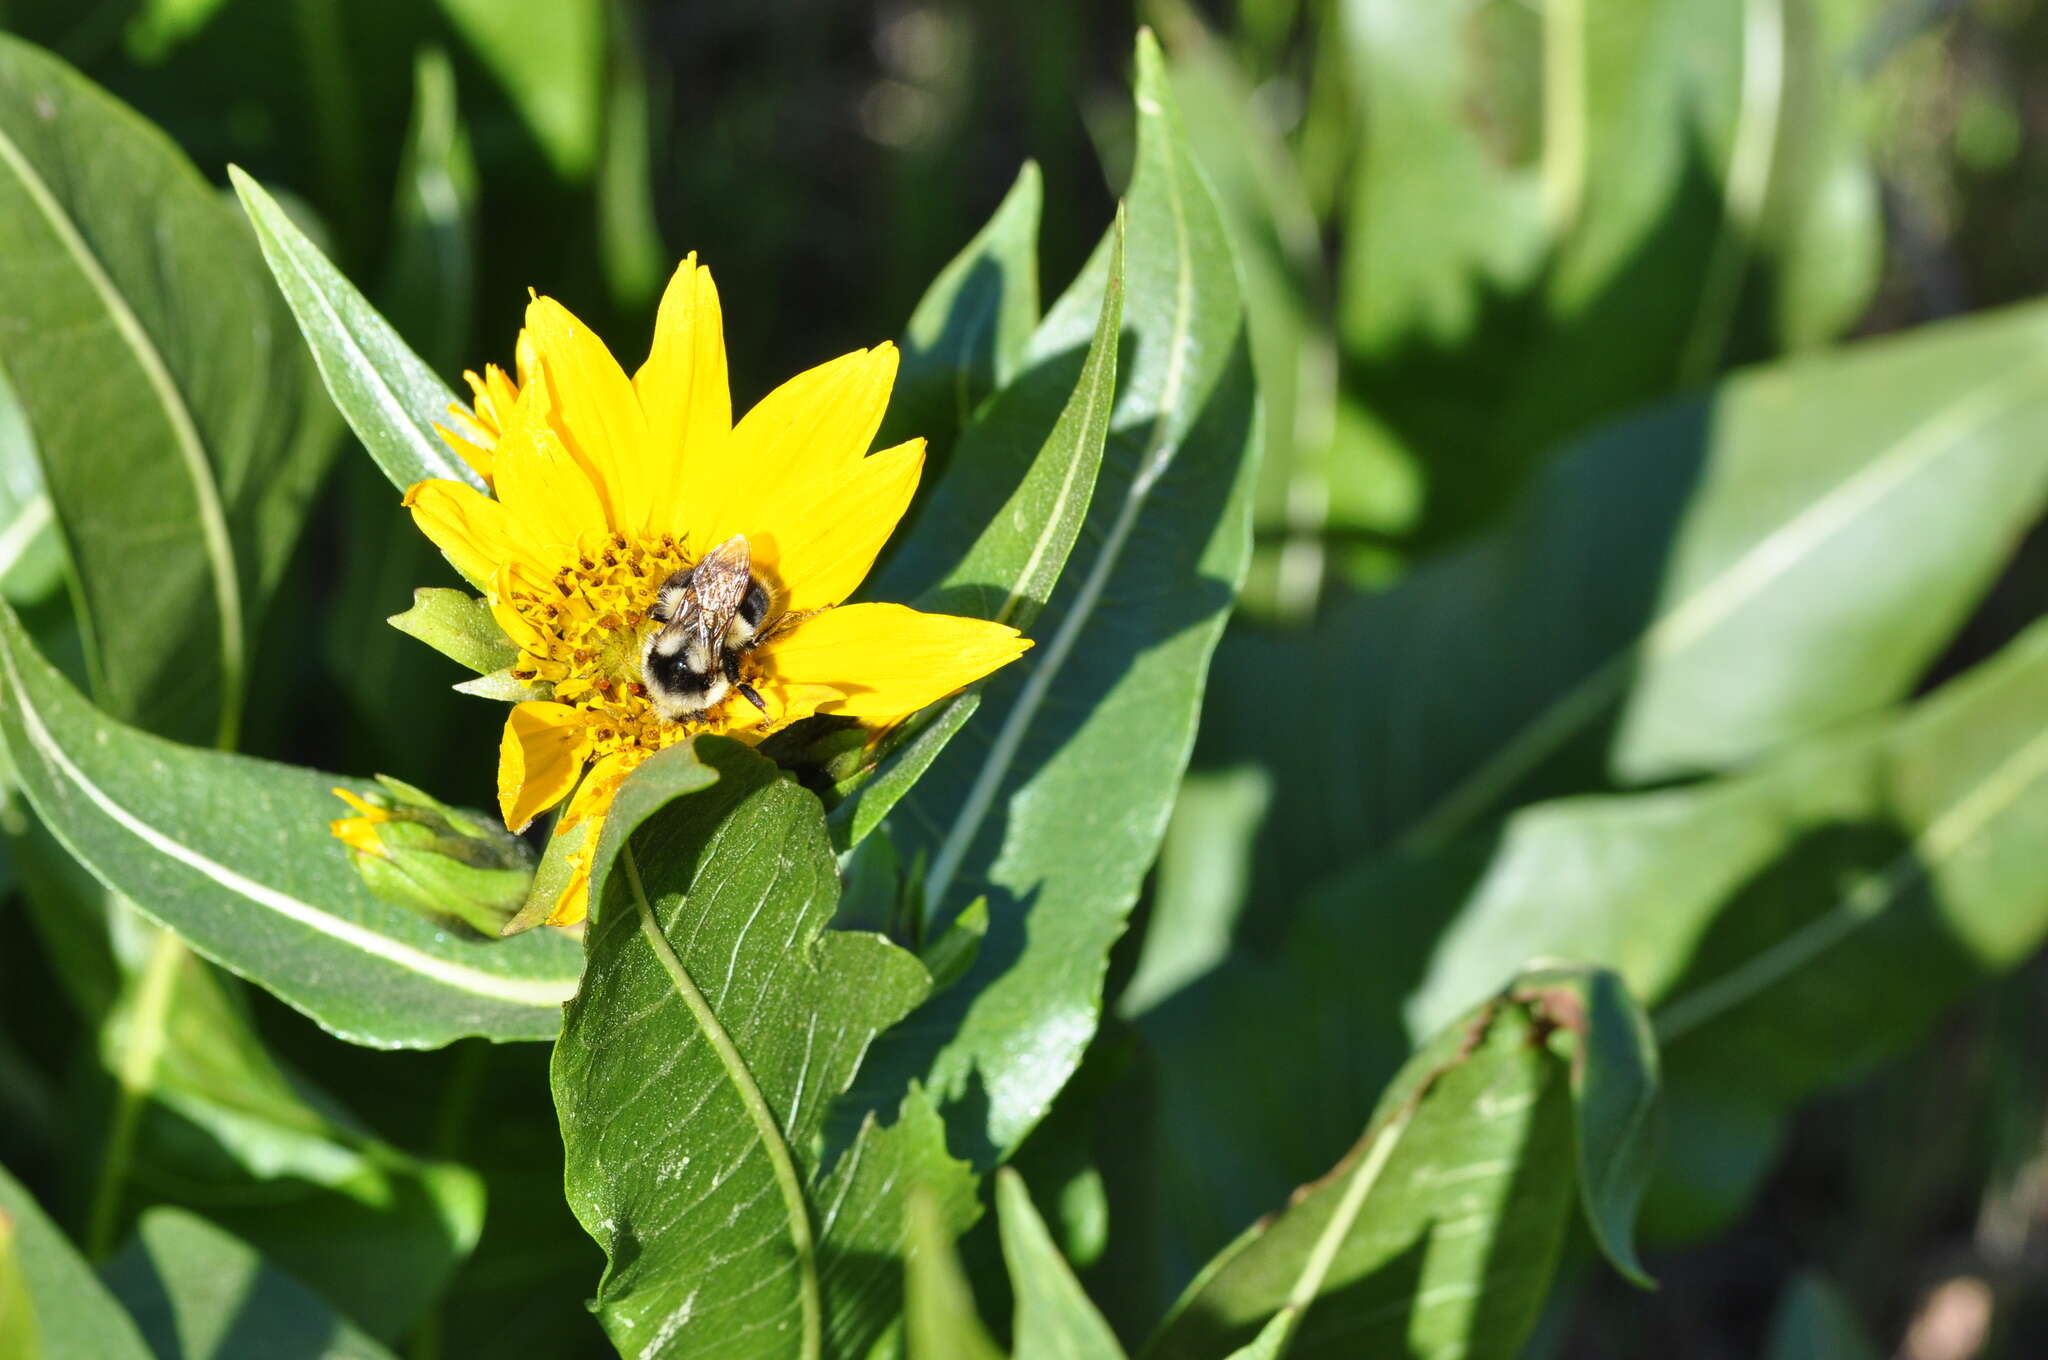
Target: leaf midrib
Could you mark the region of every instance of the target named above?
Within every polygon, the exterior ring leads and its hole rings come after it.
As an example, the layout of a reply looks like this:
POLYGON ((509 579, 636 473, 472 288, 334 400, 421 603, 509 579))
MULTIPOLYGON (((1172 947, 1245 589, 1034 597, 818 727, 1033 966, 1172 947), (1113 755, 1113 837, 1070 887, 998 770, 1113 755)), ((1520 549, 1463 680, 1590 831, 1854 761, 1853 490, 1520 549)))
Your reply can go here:
POLYGON ((1519 729, 1489 757, 1435 801, 1393 840, 1404 849, 1432 850, 1464 831, 1523 777, 1606 711, 1607 704, 1624 692, 1641 659, 1669 656, 1696 642, 1808 557, 1812 549, 1935 461, 1966 444, 1969 435, 2018 407, 2043 376, 2040 364, 1989 379, 1927 417, 1795 515, 1758 540, 1710 580, 1659 614, 1631 641, 1611 653, 1519 729))
MULTIPOLYGON (((1173 457, 1167 447, 1190 361, 1188 342, 1194 303, 1193 270, 1179 159, 1168 137, 1168 164, 1163 175, 1175 233, 1176 252, 1175 313, 1166 351, 1168 358, 1152 432, 1116 518, 1088 574, 1041 661, 1030 671, 945 839, 934 856, 925 896, 927 915, 937 912, 1016 758, 1026 734, 1093 612, 1128 542, 1138 516, 1173 457)), ((1164 116, 1156 103, 1144 112, 1164 116)))
MULTIPOLYGON (((243 612, 239 581, 220 491, 197 426, 159 350, 117 289, 71 217, 4 127, 0 127, 0 161, 11 171, 107 311, 157 399, 170 429, 182 464, 194 488, 218 613, 222 664, 221 704, 217 722, 217 745, 229 750, 235 744, 245 680, 243 612)), ((96 630, 87 629, 88 637, 96 639, 96 630)))
POLYGON ((818 1360, 822 1347, 822 1307, 814 1239, 803 1184, 782 1129, 742 1054, 660 928, 642 881, 630 842, 618 851, 633 894, 640 930, 701 1032, 712 1047, 754 1127, 782 1197, 797 1269, 802 1360, 818 1360))
MULTIPOLYGON (((360 949, 364 955, 458 990, 491 1000, 544 1008, 558 1006, 573 996, 578 979, 528 979, 487 972, 429 954, 331 914, 227 867, 146 822, 116 800, 75 764, 45 724, 37 706, 30 700, 15 659, 12 639, 0 640, 0 663, 26 735, 42 759, 104 815, 143 843, 261 908, 360 949)), ((61 825, 53 821, 49 827, 68 851, 101 876, 86 847, 76 845, 61 825)), ((144 914, 169 931, 176 928, 145 907, 144 914)), ((232 969, 226 960, 213 960, 232 969)))
POLYGON ((1654 1030, 1662 1047, 1755 997, 1863 926, 1882 917, 1910 886, 1932 879, 1934 873, 2048 773, 2048 731, 2041 732, 1950 805, 1892 858, 1880 876, 1860 883, 1841 896, 1829 910, 1727 972, 1659 1009, 1654 1030))
MULTIPOLYGON (((422 479, 439 478, 459 481, 481 492, 487 488, 479 475, 425 432, 401 393, 387 378, 384 363, 373 357, 349 319, 341 313, 301 252, 323 260, 344 285, 348 280, 299 232, 295 241, 284 233, 297 230, 262 185, 237 166, 229 167, 229 177, 256 232, 262 255, 277 279, 330 394, 337 380, 306 326, 298 304, 284 287, 287 272, 328 323, 327 335, 337 337, 352 359, 342 377, 368 378, 357 387, 368 391, 385 418, 386 427, 397 432, 418 464, 411 479, 403 482, 378 452, 377 442, 365 437, 362 441, 386 476, 403 491, 422 479)), ((444 410, 459 404, 456 394, 392 333, 401 353, 394 361, 401 366, 408 357, 419 369, 417 376, 437 395, 444 410)), ((354 416, 343 409, 353 428, 354 416)))

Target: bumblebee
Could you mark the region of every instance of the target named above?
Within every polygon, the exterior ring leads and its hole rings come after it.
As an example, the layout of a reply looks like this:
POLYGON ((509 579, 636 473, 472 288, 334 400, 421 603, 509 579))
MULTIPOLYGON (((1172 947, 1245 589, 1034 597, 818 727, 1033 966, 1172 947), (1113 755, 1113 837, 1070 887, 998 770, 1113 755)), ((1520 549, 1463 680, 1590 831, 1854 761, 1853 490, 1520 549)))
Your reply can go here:
POLYGON ((735 692, 766 714, 769 709, 757 691, 741 677, 741 658, 767 636, 771 598, 765 586, 751 574, 749 545, 743 535, 736 535, 706 552, 697 562, 673 573, 661 586, 647 616, 662 625, 648 636, 641 654, 643 682, 655 713, 664 721, 683 722, 698 717, 735 692))

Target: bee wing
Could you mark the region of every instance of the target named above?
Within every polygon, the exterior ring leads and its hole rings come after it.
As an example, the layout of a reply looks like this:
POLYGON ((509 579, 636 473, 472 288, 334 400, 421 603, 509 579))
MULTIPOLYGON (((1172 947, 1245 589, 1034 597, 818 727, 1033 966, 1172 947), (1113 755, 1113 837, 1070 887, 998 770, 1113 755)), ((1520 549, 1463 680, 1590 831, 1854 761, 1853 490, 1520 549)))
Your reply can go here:
POLYGON ((745 596, 750 580, 750 549, 744 536, 737 535, 707 551, 694 567, 689 588, 690 601, 678 618, 689 617, 691 626, 702 630, 702 636, 710 640, 720 639, 745 596))

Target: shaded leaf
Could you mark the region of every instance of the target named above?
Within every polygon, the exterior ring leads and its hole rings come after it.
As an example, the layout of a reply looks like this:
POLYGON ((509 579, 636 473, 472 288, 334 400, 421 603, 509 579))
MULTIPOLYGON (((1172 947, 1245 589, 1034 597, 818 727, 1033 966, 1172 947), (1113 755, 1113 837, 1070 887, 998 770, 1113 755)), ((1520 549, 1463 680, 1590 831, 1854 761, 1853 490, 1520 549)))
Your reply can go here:
POLYGON ((943 1211, 926 1194, 912 1195, 908 1205, 909 1243, 905 1266, 905 1353, 908 1360, 1004 1360, 1002 1352, 988 1336, 977 1315, 973 1294, 955 1253, 951 1233, 943 1211))
POLYGON ((268 989, 342 1038, 378 1046, 432 1047, 469 1033, 505 1039, 553 1037, 561 1006, 578 984, 577 948, 553 930, 503 942, 459 935, 369 894, 326 829, 338 806, 330 792, 335 775, 175 745, 124 726, 95 711, 37 652, 10 611, 0 610, 1 735, 32 806, 65 847, 111 888, 127 896, 209 958, 268 989))
POLYGON ((95 690, 109 710, 155 731, 231 745, 241 717, 252 625, 296 538, 299 520, 333 443, 333 428, 244 228, 166 137, 57 60, 13 38, 0 36, 0 293, 6 300, 0 355, 31 428, 57 528, 68 549, 95 690))
POLYGON ((605 819, 591 874, 596 921, 588 939, 590 983, 570 1005, 552 1063, 572 1208, 611 1259, 593 1306, 616 1344, 641 1356, 789 1355, 859 1354, 893 1314, 894 1269, 867 1260, 901 1237, 903 1196, 931 1175, 942 1200, 972 1216, 971 1177, 946 1155, 938 1121, 917 1095, 889 1130, 871 1120, 833 1168, 820 1165, 826 1107, 849 1083, 873 1035, 913 1007, 930 986, 921 964, 877 935, 825 930, 837 893, 837 873, 816 798, 737 742, 709 738, 660 753, 633 773, 605 819), (854 1314, 877 1283, 885 1290, 878 1319, 854 1314))
POLYGON ((1770 1324, 1764 1360, 1876 1360, 1880 1353, 1872 1343, 1848 1302, 1836 1288, 1817 1275, 1807 1273, 1796 1275, 1781 1295, 1770 1324))
POLYGON ((150 1360, 151 1355, 134 1324, 24 1187, 0 1168, 0 1217, 6 1218, 14 1256, 39 1333, 41 1360, 150 1360))
POLYGON ((1851 1078, 1914 1042, 1949 1004, 1989 975, 2017 965, 2048 937, 2048 869, 2033 852, 2048 824, 2048 625, 2038 625, 2002 653, 1889 722, 1878 721, 1784 752, 1746 775, 1673 791, 1542 804, 1512 818, 1491 864, 1465 880, 1469 895, 1409 1005, 1418 1025, 1448 1013, 1533 955, 1560 955, 1611 963, 1653 1008, 1673 1110, 1659 1218, 1663 1231, 1700 1232, 1738 1209, 1767 1162, 1778 1118, 1801 1098, 1851 1078))
POLYGON ((439 8, 520 114, 556 174, 566 180, 583 180, 595 170, 602 135, 607 25, 605 0, 439 0, 439 8))
MULTIPOLYGON (((988 896, 991 927, 971 972, 878 1050, 868 1104, 881 1108, 907 1076, 925 1073, 946 1107, 952 1142, 982 1162, 996 1160, 1040 1118, 1076 1064, 1098 1020, 1105 963, 1159 842, 1190 743, 1207 661, 1248 556, 1247 493, 1255 416, 1233 262, 1215 207, 1178 137, 1157 44, 1146 34, 1138 46, 1139 159, 1127 202, 1124 319, 1117 396, 1100 479, 1072 561, 1033 631, 1040 644, 985 687, 980 722, 988 748, 951 748, 907 797, 890 825, 906 858, 929 854, 928 895, 935 930, 976 897, 988 896)), ((1115 242, 1106 240, 1033 338, 1032 364, 1074 355, 1095 328, 1115 242)))
POLYGON ((1532 799, 1740 766, 1779 745, 1879 710, 1907 694, 1977 602, 2048 495, 2048 452, 2034 433, 2048 413, 2048 307, 2028 305, 1736 376, 1711 395, 1630 420, 1588 439, 1557 460, 1501 529, 1419 569, 1392 591, 1347 603, 1311 641, 1245 636, 1228 643, 1221 666, 1277 671, 1293 678, 1292 704, 1241 706, 1205 740, 1211 763, 1255 761, 1275 769, 1276 802, 1257 856, 1258 880, 1281 901, 1372 847, 1438 845, 1532 799), (1299 741, 1300 712, 1331 715, 1312 743, 1299 741))
POLYGON ((384 295, 395 329, 412 337, 418 350, 441 372, 459 366, 469 334, 474 287, 473 219, 477 177, 458 106, 454 71, 443 51, 430 48, 421 50, 414 61, 412 107, 393 210, 394 238, 384 295))
POLYGON ((1124 1352, 1104 1320, 1088 1299, 1031 1202, 1030 1194, 1015 1171, 1005 1167, 997 1174, 997 1197, 1003 1252, 1015 1299, 1013 1354, 1016 1360, 1122 1360, 1124 1352))
POLYGON ((138 1239, 102 1270, 108 1287, 129 1309, 159 1360, 235 1360, 239 1357, 289 1354, 297 1360, 389 1360, 391 1353, 337 1315, 322 1299, 265 1260, 254 1248, 196 1216, 173 1209, 153 1209, 142 1217, 138 1239))
POLYGON ((228 171, 280 290, 290 306, 335 406, 390 481, 402 490, 425 478, 449 478, 482 489, 483 482, 432 429, 458 399, 256 181, 234 166, 228 171))
POLYGON ((1323 1178, 1297 1191, 1283 1208, 1254 1224, 1200 1272, 1144 1354, 1164 1360, 1212 1356, 1254 1340, 1276 1312, 1293 1313, 1283 1355, 1343 1357, 1382 1353, 1514 1357, 1542 1307, 1572 1208, 1570 1101, 1565 1063, 1546 1046, 1556 1023, 1543 1003, 1503 997, 1484 1005, 1423 1047, 1389 1085, 1360 1142, 1323 1178))

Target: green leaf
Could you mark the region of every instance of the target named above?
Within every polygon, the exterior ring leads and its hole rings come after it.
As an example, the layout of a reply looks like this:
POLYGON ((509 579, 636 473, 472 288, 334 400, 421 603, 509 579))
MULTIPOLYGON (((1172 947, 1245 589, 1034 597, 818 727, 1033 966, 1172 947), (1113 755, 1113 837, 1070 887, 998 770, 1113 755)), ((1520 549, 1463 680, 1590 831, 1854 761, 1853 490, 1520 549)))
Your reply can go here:
POLYGON ((0 372, 0 595, 16 605, 31 604, 52 594, 65 578, 65 557, 56 533, 52 505, 46 489, 27 416, 4 372, 0 372))
POLYGON ((1879 1354, 1847 1300, 1826 1280, 1810 1272, 1797 1275, 1784 1290, 1770 1324, 1764 1360, 1877 1360, 1879 1354))
POLYGON ((883 445, 922 435, 936 451, 934 472, 950 464, 955 437, 969 426, 983 401, 1015 380, 1040 312, 1036 250, 1043 191, 1038 165, 1027 161, 990 220, 935 278, 911 314, 901 340, 902 356, 883 433, 877 442, 883 445))
POLYGON ((389 1360, 391 1353, 337 1315, 322 1299, 270 1264, 253 1247, 196 1216, 174 1209, 153 1209, 142 1217, 138 1239, 102 1271, 108 1286, 129 1309, 157 1355, 167 1360, 233 1360, 243 1356, 288 1354, 307 1360, 389 1360))
POLYGON ((93 1230, 108 1235, 125 1200, 138 1197, 199 1211, 246 1238, 377 1336, 398 1337, 415 1325, 477 1241, 485 1209, 478 1180, 460 1166, 418 1160, 368 1134, 302 1075, 285 1070, 264 1049, 239 988, 158 928, 124 930, 118 911, 112 921, 125 964, 124 990, 101 1033, 102 1062, 117 1081, 116 1100, 134 1112, 127 1165, 102 1164, 93 1230), (365 1276, 359 1265, 368 1258, 383 1263, 379 1276, 365 1276), (124 1181, 140 1194, 123 1194, 124 1181))
POLYGON ((930 985, 917 959, 876 935, 825 930, 837 893, 837 873, 817 800, 749 749, 722 739, 702 739, 651 758, 624 784, 605 820, 593 865, 588 984, 569 1007, 552 1064, 572 1208, 611 1259, 593 1306, 617 1346, 638 1355, 760 1354, 861 1355, 895 1310, 870 1318, 846 1315, 867 1280, 893 1286, 893 1272, 870 1259, 902 1233, 902 1196, 930 1174, 951 1184, 941 1197, 972 1214, 972 1178, 946 1155, 939 1123, 915 1093, 892 1128, 870 1122, 830 1171, 820 1165, 826 1107, 848 1084, 874 1034, 915 1007, 930 985))
POLYGON ((1255 1223, 1200 1272, 1144 1353, 1153 1360, 1211 1356, 1254 1340, 1277 1312, 1290 1318, 1274 1353, 1301 1357, 1418 1354, 1452 1357, 1514 1357, 1542 1307, 1572 1208, 1571 1117, 1566 1064, 1545 1045, 1560 1022, 1543 999, 1515 994, 1487 1003, 1423 1047, 1389 1086, 1358 1145, 1321 1179, 1296 1191, 1284 1207, 1255 1223))
POLYGON ((1999 655, 1889 722, 1877 721, 1783 752, 1749 774, 1660 793, 1561 801, 1529 809, 1510 821, 1495 859, 1442 939, 1409 1008, 1419 1024, 1446 1014, 1531 955, 1559 955, 1611 963, 1653 1008, 1673 1110, 1659 1223, 1665 1231, 1701 1232, 1738 1210, 1768 1160, 1776 1121, 1802 1098, 1851 1078, 1911 1044, 1957 996, 2029 956, 2048 935, 2048 868, 2032 850, 2048 827, 2048 624, 2038 625, 1999 655))
POLYGON ((43 1352, 32 1299, 18 1256, 15 1229, 12 1219, 0 1211, 0 1360, 41 1360, 43 1352))
POLYGON ((389 272, 384 290, 395 329, 413 337, 419 350, 442 372, 460 366, 469 334, 474 287, 473 217, 477 185, 468 139, 461 123, 454 72, 443 50, 425 47, 415 58, 411 117, 399 171, 389 272))
POLYGON ((378 1047, 433 1047, 469 1033, 504 1039, 550 1039, 559 1027, 559 1008, 577 986, 577 949, 569 938, 548 930, 507 942, 464 937, 370 895, 325 827, 342 808, 329 792, 335 775, 179 746, 114 722, 97 711, 42 659, 11 612, 0 608, 0 734, 31 804, 63 845, 109 887, 125 895, 214 961, 266 988, 342 1038, 378 1047))
POLYGON ((0 37, 0 256, 8 260, 0 354, 33 434, 56 524, 69 552, 95 689, 111 712, 163 733, 232 745, 244 702, 249 634, 294 542, 301 514, 332 446, 332 424, 299 351, 282 340, 286 324, 246 231, 164 135, 55 59, 11 37, 0 37))
POLYGON ((6 1220, 13 1245, 13 1254, 40 1332, 39 1360, 150 1360, 151 1354, 132 1322, 24 1187, 0 1168, 0 1219, 6 1220))
POLYGON ((907 1360, 1004 1360, 1002 1352, 988 1336, 979 1319, 971 1289, 959 1262, 943 1210, 927 1194, 916 1194, 908 1201, 909 1247, 905 1267, 905 1348, 907 1360))
POLYGON ((1419 10, 1388 0, 1350 0, 1337 7, 1355 126, 1338 310, 1352 361, 1346 385, 1375 411, 1400 454, 1426 464, 1426 538, 1466 532, 1507 507, 1544 450, 1600 421, 1703 383, 1731 365, 1831 340, 1855 321, 1871 298, 1883 254, 1880 207, 1849 61, 1867 5, 1699 5, 1680 0, 1532 7, 1490 0, 1451 0, 1419 10))
POLYGON ((1637 1212, 1657 1165, 1659 1057, 1649 1020, 1615 974, 1606 970, 1556 969, 1522 975, 1513 994, 1517 1001, 1537 1004, 1558 1029, 1552 1043, 1568 1047, 1581 1207, 1596 1244, 1615 1268, 1641 1287, 1655 1287, 1636 1254, 1633 1241, 1637 1212))
MULTIPOLYGON (((1214 205, 1177 134, 1161 58, 1148 33, 1138 45, 1139 157, 1127 204, 1124 354, 1102 473, 1070 567, 1033 630, 1040 644, 985 687, 979 724, 990 745, 950 749, 907 797, 891 826, 907 859, 929 854, 928 895, 935 930, 977 896, 988 896, 991 929, 972 972, 876 1052, 869 1104, 880 1108, 908 1075, 924 1074, 948 1111, 952 1143, 993 1162, 1039 1119, 1074 1068, 1098 1020, 1105 963, 1155 853, 1192 738, 1207 661, 1248 558, 1248 459, 1257 423, 1233 260, 1214 205)), ((1032 343, 1034 365, 1076 353, 1097 325, 1116 242, 1110 237, 1050 314, 1032 343)))
POLYGON ((1246 635, 1227 644, 1220 666, 1291 676, 1291 703, 1235 707, 1205 738, 1213 764, 1253 761, 1274 769, 1275 805, 1256 859, 1262 891, 1282 901, 1376 846, 1426 850, 1537 798, 1741 766, 1779 745, 1879 710, 1907 695, 1977 602, 2048 494, 2048 453, 2035 433, 2048 416, 2048 307, 2034 304, 1742 374, 1707 397, 1664 408, 1592 436, 1557 461, 1501 529, 1418 570, 1395 589, 1347 604, 1307 643, 1246 635), (1301 714, 1345 714, 1302 743, 1301 714))
POLYGON ((606 11, 604 0, 439 0, 439 8, 523 119, 556 174, 566 180, 585 180, 595 168, 602 134, 606 46, 606 11))
MULTIPOLYGON (((918 608, 990 619, 1028 631, 1060 577, 1087 515, 1109 432, 1117 379, 1118 339, 1123 313, 1125 224, 1121 208, 1110 232, 1103 295, 1084 364, 1047 436, 1040 443, 1036 431, 1044 426, 1037 412, 1049 392, 1032 378, 1002 390, 962 443, 963 473, 943 485, 932 510, 937 522, 975 534, 958 558, 948 563, 944 575, 917 595, 918 608)), ((932 534, 921 541, 943 547, 950 536, 932 534)))
MULTIPOLYGON (((1063 364, 1042 365, 990 401, 964 433, 960 472, 942 482, 924 532, 913 532, 873 593, 884 599, 915 598, 920 609, 988 618, 1027 630, 1040 613, 1067 561, 1085 519, 1109 430, 1123 298, 1123 213, 1118 210, 1100 313, 1081 370, 1069 386, 1063 364), (1056 417, 1051 412, 1062 391, 1066 394, 1056 417)), ((882 744, 879 754, 837 785, 831 823, 841 849, 857 845, 916 783, 981 703, 979 686, 943 702, 882 744)))
POLYGON ((1020 1176, 1006 1167, 997 1175, 997 1197, 1003 1252, 1016 1301, 1013 1354, 1016 1360, 1123 1360, 1124 1352, 1104 1319, 1088 1299, 1036 1211, 1020 1176))
POLYGON ((447 446, 432 427, 458 398, 324 255, 256 181, 234 166, 228 172, 280 290, 289 305, 336 407, 390 481, 402 490, 428 477, 458 480, 481 490, 483 480, 447 446))
POLYGON ((451 588, 420 588, 414 590, 414 603, 409 609, 388 619, 391 626, 413 637, 481 675, 491 675, 516 663, 520 651, 506 636, 484 600, 451 588))

